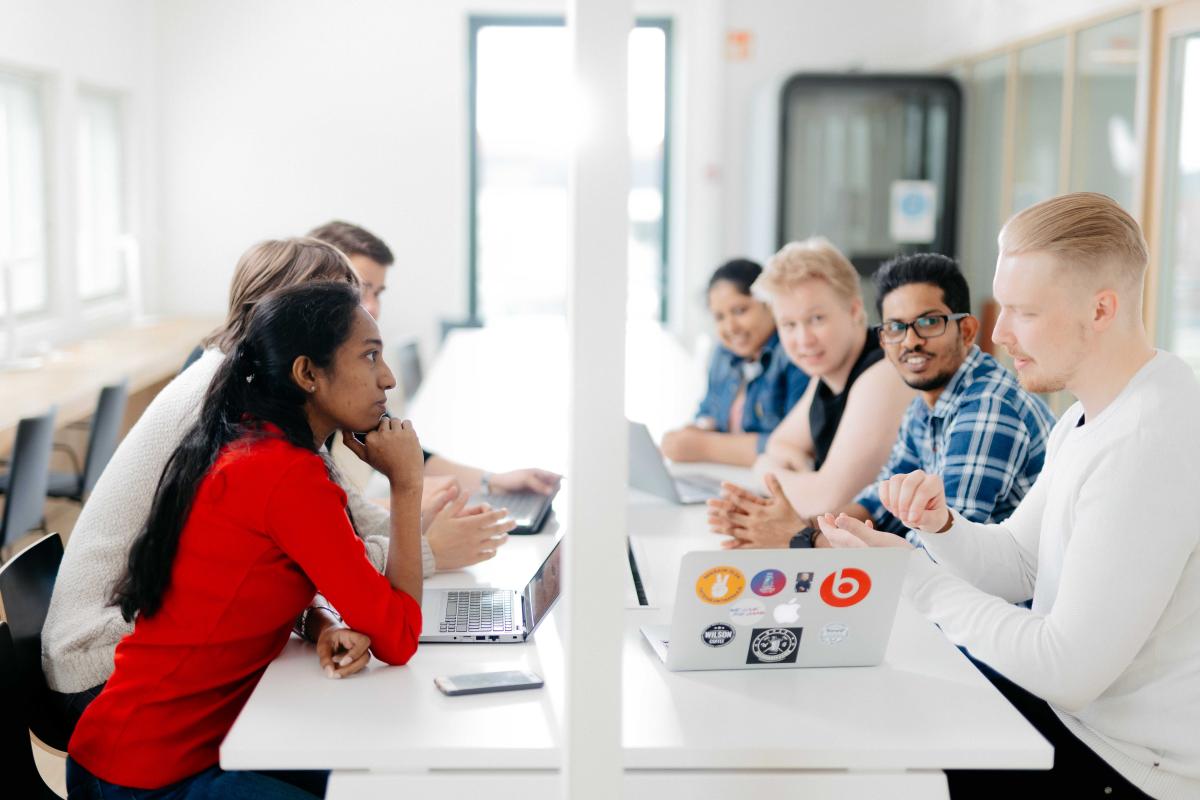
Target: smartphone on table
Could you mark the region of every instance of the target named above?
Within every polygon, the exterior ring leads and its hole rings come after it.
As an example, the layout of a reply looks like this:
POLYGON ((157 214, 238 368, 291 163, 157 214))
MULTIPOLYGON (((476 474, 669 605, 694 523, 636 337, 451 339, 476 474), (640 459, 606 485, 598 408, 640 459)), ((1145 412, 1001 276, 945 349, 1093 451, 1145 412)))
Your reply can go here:
POLYGON ((436 677, 434 683, 440 691, 449 696, 540 688, 544 685, 542 678, 534 673, 522 670, 511 670, 436 677))

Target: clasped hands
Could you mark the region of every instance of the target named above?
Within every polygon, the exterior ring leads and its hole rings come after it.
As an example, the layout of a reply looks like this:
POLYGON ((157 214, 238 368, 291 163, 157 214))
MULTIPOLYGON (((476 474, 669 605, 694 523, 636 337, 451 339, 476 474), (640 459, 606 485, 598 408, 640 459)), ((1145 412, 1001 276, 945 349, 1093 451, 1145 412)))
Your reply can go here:
MULTIPOLYGON (((787 548, 791 538, 809 524, 793 507, 773 473, 766 473, 763 480, 770 495, 764 498, 729 482, 722 483, 722 497, 708 501, 708 521, 712 532, 732 537, 721 544, 725 548, 787 548)), ((944 488, 941 477, 918 470, 911 473, 893 476, 879 483, 881 505, 910 528, 928 532, 945 532, 953 521, 946 503, 944 488)), ((826 513, 814 519, 821 533, 814 544, 818 546, 849 547, 877 546, 912 547, 904 538, 885 532, 877 531, 870 520, 863 522, 847 515, 826 513)))

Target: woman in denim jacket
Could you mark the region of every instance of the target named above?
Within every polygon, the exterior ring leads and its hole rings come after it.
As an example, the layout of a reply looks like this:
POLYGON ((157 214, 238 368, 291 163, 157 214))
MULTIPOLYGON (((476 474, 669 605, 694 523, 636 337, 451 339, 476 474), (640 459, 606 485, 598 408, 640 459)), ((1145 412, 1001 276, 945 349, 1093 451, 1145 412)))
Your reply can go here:
POLYGON ((702 461, 751 466, 765 447, 768 435, 802 397, 810 378, 790 361, 781 347, 770 308, 751 294, 750 287, 763 269, 757 262, 737 258, 716 269, 708 284, 708 302, 720 342, 711 360, 707 391, 692 425, 665 434, 662 444, 664 455, 675 461, 702 461))

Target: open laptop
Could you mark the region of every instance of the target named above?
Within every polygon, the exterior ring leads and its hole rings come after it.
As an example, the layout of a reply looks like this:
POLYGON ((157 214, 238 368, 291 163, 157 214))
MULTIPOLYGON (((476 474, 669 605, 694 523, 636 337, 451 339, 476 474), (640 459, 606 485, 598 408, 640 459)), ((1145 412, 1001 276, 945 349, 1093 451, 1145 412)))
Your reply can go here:
POLYGON ((643 635, 670 670, 763 669, 876 665, 881 662, 889 640, 910 550, 905 548, 856 548, 848 549, 792 549, 689 552, 682 559, 671 625, 642 625, 643 635))
POLYGON ((423 592, 422 605, 423 627, 419 642, 424 643, 447 642, 523 642, 530 636, 562 592, 561 537, 523 590, 483 588, 443 589, 427 589, 423 592))
POLYGON ((629 421, 629 482, 632 487, 679 504, 696 504, 720 496, 720 481, 711 477, 693 474, 687 475, 674 475, 668 470, 661 453, 645 424, 629 421))
POLYGON ((508 533, 513 534, 534 534, 541 530, 549 516, 553 501, 558 492, 557 485, 552 493, 547 495, 532 491, 524 491, 507 493, 475 494, 468 501, 468 506, 487 502, 493 509, 506 508, 510 516, 516 523, 516 527, 508 533))

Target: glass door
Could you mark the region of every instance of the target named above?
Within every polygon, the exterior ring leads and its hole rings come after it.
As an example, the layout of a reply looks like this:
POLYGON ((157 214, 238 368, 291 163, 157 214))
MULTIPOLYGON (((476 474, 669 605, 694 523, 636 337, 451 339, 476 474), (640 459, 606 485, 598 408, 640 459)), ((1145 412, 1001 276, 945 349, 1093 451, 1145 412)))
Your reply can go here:
POLYGON ((1156 322, 1157 344, 1181 356, 1200 373, 1200 3, 1186 3, 1164 9, 1160 51, 1165 62, 1162 115, 1161 208, 1157 245, 1158 253, 1156 322))

